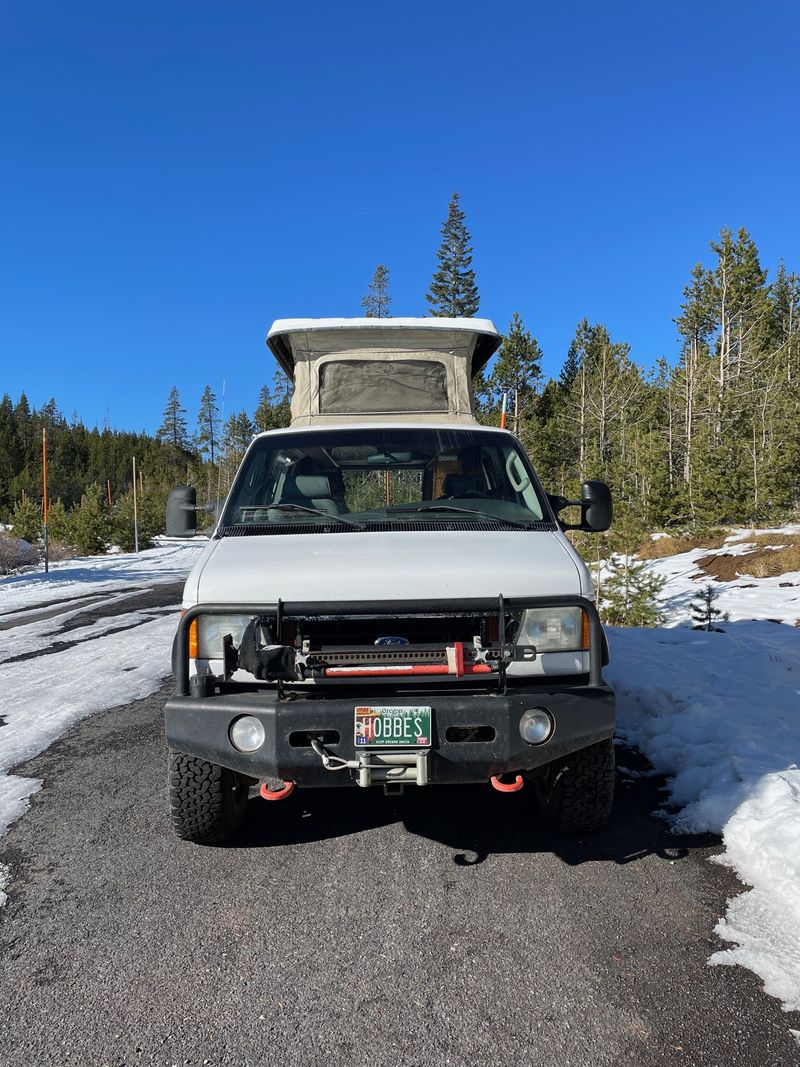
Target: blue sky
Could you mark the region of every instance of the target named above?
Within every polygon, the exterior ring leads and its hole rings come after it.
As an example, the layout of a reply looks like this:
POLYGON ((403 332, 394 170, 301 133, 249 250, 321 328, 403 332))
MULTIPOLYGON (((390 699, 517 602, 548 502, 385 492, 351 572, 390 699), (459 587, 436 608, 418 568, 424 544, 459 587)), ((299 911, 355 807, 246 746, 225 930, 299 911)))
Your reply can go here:
POLYGON ((673 319, 690 269, 722 226, 748 227, 771 270, 782 255, 791 269, 800 269, 797 41, 800 11, 794 0, 759 6, 741 2, 513 3, 326 3, 214 2, 60 3, 4 0, 0 22, 0 393, 26 393, 36 407, 53 395, 66 415, 127 429, 156 429, 171 385, 177 384, 192 420, 204 384, 225 392, 226 411, 254 408, 259 387, 273 375, 263 336, 276 316, 357 315, 375 264, 389 264, 394 314, 422 314, 450 192, 459 190, 473 239, 482 313, 503 328, 516 310, 541 342, 547 373, 557 373, 579 318, 605 322, 640 364, 677 353, 673 319))

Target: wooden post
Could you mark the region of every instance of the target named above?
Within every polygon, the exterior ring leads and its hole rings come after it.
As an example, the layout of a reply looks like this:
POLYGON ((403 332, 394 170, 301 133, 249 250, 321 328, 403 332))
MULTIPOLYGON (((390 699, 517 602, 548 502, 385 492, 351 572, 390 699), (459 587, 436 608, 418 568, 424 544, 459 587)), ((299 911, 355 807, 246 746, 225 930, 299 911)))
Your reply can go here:
POLYGON ((45 561, 45 573, 49 573, 49 551, 48 528, 48 500, 47 477, 47 451, 46 428, 42 427, 43 464, 43 528, 45 561))
POLYGON ((139 548, 138 533, 138 512, 137 489, 136 460, 135 461, 135 455, 132 459, 133 477, 133 491, 134 513, 134 527, 135 551, 138 555, 139 548))

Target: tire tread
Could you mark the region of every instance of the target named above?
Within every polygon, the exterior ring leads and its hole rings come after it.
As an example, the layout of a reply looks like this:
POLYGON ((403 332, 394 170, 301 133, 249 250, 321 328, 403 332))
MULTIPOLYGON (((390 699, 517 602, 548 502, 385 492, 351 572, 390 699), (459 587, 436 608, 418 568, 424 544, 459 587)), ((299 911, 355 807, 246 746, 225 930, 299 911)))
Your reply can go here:
POLYGON ((615 780, 615 762, 612 739, 608 739, 577 751, 557 761, 547 769, 547 788, 539 790, 540 805, 549 823, 558 831, 572 833, 596 831, 604 827, 609 820, 613 807, 615 780))
POLYGON ((239 827, 244 816, 244 805, 236 803, 234 796, 237 780, 234 772, 205 760, 176 751, 170 751, 168 778, 170 809, 173 830, 180 839, 200 844, 220 844, 229 840, 239 827))

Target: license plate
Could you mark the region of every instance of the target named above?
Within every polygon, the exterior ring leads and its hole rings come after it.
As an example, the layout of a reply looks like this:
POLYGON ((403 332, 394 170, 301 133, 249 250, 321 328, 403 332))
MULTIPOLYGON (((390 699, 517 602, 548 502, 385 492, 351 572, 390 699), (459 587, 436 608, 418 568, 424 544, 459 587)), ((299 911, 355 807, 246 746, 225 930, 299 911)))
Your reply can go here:
POLYGON ((432 709, 428 707, 362 706, 355 708, 355 747, 395 747, 414 748, 431 746, 432 709))

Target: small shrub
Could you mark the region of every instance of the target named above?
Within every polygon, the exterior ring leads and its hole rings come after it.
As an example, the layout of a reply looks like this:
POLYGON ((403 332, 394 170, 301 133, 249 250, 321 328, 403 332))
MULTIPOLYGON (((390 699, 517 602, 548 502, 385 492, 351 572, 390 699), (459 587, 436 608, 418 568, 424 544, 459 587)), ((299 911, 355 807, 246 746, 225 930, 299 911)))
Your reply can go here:
POLYGON ((73 558, 76 554, 76 550, 75 546, 59 539, 55 539, 48 536, 48 547, 49 563, 58 562, 73 558))
POLYGON ((656 626, 663 622, 663 616, 656 598, 666 582, 663 577, 647 572, 643 562, 637 562, 628 556, 616 556, 609 562, 609 570, 601 591, 602 602, 601 613, 605 623, 615 626, 634 626, 647 627, 656 626))
POLYGON ((111 526, 104 492, 98 485, 90 487, 82 498, 80 506, 69 513, 69 525, 70 539, 74 542, 79 553, 86 555, 104 553, 110 542, 111 526))
POLYGON ((48 509, 47 523, 48 529, 48 540, 52 551, 52 544, 58 541, 68 545, 71 541, 70 528, 70 519, 61 500, 57 499, 51 503, 48 509))
POLYGON ((0 574, 10 574, 24 567, 34 565, 38 560, 38 554, 36 549, 26 541, 4 531, 0 531, 0 574))
POLYGON ((729 620, 729 614, 714 606, 715 602, 719 597, 719 592, 715 590, 712 584, 708 583, 697 595, 690 605, 693 620, 695 624, 695 629, 702 629, 711 631, 716 629, 716 622, 729 620))
POLYGON ((15 504, 12 516, 12 532, 16 538, 20 538, 30 543, 38 541, 42 535, 42 517, 41 508, 28 498, 15 504))
MULTIPOLYGON (((140 550, 151 547, 156 534, 163 532, 165 524, 165 510, 159 497, 150 493, 139 494, 137 502, 138 522, 139 531, 138 544, 140 550)), ((133 493, 130 491, 119 498, 113 509, 111 519, 111 535, 114 543, 119 545, 125 551, 133 551, 136 545, 134 527, 133 493)))

